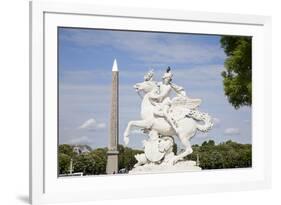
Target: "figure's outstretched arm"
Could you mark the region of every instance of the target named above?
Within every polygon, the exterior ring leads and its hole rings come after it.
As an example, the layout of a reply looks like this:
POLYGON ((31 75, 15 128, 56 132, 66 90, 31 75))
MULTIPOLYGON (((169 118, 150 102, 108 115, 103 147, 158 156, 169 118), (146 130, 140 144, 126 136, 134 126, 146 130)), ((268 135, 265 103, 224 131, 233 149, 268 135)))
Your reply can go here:
POLYGON ((173 89, 177 94, 178 95, 182 96, 186 96, 186 93, 184 88, 173 83, 171 83, 171 86, 173 89))
POLYGON ((150 100, 156 100, 160 102, 162 102, 164 99, 165 98, 168 96, 171 89, 172 88, 167 88, 169 89, 166 89, 162 91, 158 94, 159 93, 152 93, 149 97, 150 100))

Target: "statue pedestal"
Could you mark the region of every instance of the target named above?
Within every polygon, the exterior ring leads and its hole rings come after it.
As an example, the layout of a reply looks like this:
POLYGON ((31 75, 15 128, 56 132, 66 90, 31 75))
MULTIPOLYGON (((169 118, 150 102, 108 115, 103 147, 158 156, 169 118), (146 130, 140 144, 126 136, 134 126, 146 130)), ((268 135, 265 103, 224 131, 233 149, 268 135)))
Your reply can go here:
POLYGON ((160 173, 179 172, 200 171, 203 170, 198 166, 196 166, 196 162, 194 161, 180 161, 173 165, 164 163, 158 164, 154 163, 150 163, 140 166, 133 168, 130 172, 129 170, 129 174, 139 174, 156 173, 160 173))
POLYGON ((188 160, 182 161, 177 161, 175 164, 176 157, 173 151, 174 142, 173 138, 169 136, 159 137, 157 133, 153 131, 151 131, 149 136, 151 137, 147 140, 143 140, 144 148, 144 153, 135 155, 135 157, 138 161, 135 165, 133 169, 128 174, 159 173, 179 172, 196 171, 201 171, 201 167, 197 166, 195 161, 188 160))

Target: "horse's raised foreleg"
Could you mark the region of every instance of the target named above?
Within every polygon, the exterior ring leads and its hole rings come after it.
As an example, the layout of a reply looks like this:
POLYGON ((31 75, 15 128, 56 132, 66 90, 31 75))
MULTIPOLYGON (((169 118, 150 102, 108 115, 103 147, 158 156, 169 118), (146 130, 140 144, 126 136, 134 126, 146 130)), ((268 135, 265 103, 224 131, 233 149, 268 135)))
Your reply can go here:
POLYGON ((152 125, 152 123, 148 121, 144 120, 140 120, 136 121, 130 121, 127 126, 124 133, 124 141, 125 145, 128 145, 129 141, 129 136, 131 129, 135 127, 137 128, 146 129, 150 129, 152 125))

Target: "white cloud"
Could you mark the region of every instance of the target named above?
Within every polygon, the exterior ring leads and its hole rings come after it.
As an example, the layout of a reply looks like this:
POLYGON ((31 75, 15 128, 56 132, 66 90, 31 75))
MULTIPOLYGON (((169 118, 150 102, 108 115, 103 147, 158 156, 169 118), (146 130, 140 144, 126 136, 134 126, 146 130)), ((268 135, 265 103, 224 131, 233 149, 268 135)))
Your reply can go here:
POLYGON ((227 135, 231 135, 229 136, 234 135, 239 135, 240 133, 240 129, 236 128, 227 128, 226 130, 225 128, 224 134, 227 135))
POLYGON ((97 123, 95 119, 93 118, 89 118, 91 119, 86 120, 83 124, 78 127, 78 129, 84 129, 91 130, 104 129, 106 126, 106 124, 102 122, 103 123, 97 123))
POLYGON ((106 124, 104 123, 98 123, 96 127, 99 129, 102 129, 106 127, 106 124))
POLYGON ((89 119, 86 121, 80 126, 78 127, 81 129, 87 129, 85 128, 89 129, 92 129, 96 127, 96 120, 92 118, 90 119, 89 119))

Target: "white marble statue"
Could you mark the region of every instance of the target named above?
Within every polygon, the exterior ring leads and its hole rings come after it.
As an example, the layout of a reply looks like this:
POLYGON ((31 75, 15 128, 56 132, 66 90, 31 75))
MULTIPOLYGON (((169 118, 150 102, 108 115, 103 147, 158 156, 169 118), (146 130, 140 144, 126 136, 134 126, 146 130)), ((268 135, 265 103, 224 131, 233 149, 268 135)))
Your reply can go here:
POLYGON ((201 112, 197 109, 201 103, 201 99, 192 99, 187 96, 184 88, 172 83, 172 79, 173 75, 169 66, 162 78, 162 82, 159 83, 153 80, 154 73, 151 71, 145 74, 143 82, 135 84, 134 87, 138 93, 138 94, 143 93, 141 108, 141 120, 130 121, 127 126, 124 133, 124 141, 127 146, 129 142, 129 137, 131 130, 137 128, 142 130, 149 135, 148 140, 143 140, 144 149, 144 153, 134 156, 139 161, 135 166, 135 172, 140 171, 148 171, 162 169, 168 166, 176 169, 175 170, 192 166, 198 169, 192 161, 184 164, 181 162, 184 157, 192 153, 192 148, 189 140, 196 134, 197 130, 205 132, 212 128, 213 125, 211 117, 206 113, 201 112), (174 142, 174 137, 178 137, 184 147, 184 151, 176 155, 172 150, 174 142), (177 95, 172 98, 170 97, 173 91, 177 95), (146 166, 146 169, 141 168, 146 166))

